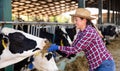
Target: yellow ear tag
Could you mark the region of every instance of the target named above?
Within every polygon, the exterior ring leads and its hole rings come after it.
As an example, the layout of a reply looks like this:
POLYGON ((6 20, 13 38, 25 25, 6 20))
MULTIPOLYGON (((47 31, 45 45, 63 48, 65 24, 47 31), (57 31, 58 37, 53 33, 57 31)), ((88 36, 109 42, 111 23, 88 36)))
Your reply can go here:
POLYGON ((33 55, 38 56, 40 52, 37 52, 33 55))
POLYGON ((2 44, 4 48, 7 48, 7 46, 2 38, 2 44))
POLYGON ((65 46, 63 44, 63 40, 61 40, 60 43, 61 46, 65 46))

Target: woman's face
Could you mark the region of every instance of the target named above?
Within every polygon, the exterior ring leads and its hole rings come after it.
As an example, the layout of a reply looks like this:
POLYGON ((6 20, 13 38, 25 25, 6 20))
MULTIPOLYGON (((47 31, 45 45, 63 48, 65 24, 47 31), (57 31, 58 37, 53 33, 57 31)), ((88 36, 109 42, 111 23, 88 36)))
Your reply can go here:
POLYGON ((85 19, 81 19, 80 17, 74 17, 74 19, 75 25, 77 29, 82 29, 85 25, 85 19))

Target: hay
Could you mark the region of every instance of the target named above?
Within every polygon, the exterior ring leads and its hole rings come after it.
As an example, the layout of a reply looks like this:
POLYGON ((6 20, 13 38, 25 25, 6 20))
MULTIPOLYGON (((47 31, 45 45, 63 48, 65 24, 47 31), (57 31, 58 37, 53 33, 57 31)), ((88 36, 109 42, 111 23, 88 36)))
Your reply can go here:
POLYGON ((111 40, 109 45, 107 45, 108 50, 109 50, 113 57, 116 65, 116 71, 120 71, 120 37, 115 38, 117 39, 111 40))
POLYGON ((86 57, 84 56, 80 57, 82 56, 78 57, 77 58, 74 62, 70 63, 67 64, 65 70, 66 71, 88 71, 89 69, 88 63, 86 57))
POLYGON ((119 49, 120 47, 120 37, 115 38, 117 39, 111 40, 109 45, 107 45, 107 48, 110 50, 119 49))
POLYGON ((46 54, 44 53, 48 53, 48 48, 50 47, 51 43, 47 40, 44 42, 46 43, 44 47, 41 52, 42 53, 42 57, 46 54))

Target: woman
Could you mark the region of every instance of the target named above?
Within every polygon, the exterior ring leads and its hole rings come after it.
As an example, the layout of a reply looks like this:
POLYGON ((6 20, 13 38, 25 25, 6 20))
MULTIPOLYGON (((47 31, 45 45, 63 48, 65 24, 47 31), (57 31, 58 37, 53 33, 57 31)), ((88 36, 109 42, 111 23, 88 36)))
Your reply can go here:
POLYGON ((77 35, 76 39, 73 42, 71 46, 60 46, 53 44, 52 44, 48 50, 49 52, 59 50, 66 53, 68 56, 72 54, 75 54, 81 51, 84 51, 87 59, 88 59, 89 67, 90 67, 90 71, 115 71, 115 64, 113 58, 106 48, 106 47, 103 41, 102 40, 101 35, 95 27, 91 22, 92 19, 95 19, 90 16, 90 12, 86 9, 82 8, 78 8, 76 11, 76 13, 70 16, 74 17, 74 20, 76 28, 80 30, 77 35))

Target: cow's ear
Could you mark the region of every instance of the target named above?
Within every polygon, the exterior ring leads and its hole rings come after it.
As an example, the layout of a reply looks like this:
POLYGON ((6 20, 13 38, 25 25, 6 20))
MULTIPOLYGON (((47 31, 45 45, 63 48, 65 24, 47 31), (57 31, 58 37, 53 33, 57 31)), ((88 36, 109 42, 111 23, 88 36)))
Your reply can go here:
POLYGON ((49 54, 44 57, 46 57, 48 61, 52 58, 52 53, 47 53, 49 54))
POLYGON ((1 33, 0 36, 0 40, 4 40, 5 43, 8 43, 8 37, 5 35, 1 33))

